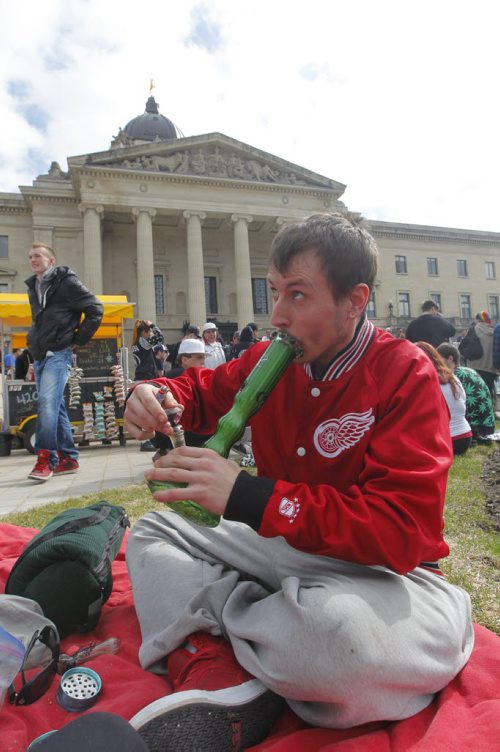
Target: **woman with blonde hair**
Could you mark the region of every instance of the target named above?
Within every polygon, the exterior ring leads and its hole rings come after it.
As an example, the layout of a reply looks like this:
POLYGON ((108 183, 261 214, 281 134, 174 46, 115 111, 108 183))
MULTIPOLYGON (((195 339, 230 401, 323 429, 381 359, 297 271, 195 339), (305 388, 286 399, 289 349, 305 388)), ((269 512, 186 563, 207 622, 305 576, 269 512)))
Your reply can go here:
POLYGON ((464 454, 471 445, 472 435, 471 427, 465 417, 466 407, 466 397, 464 389, 460 381, 435 348, 427 342, 420 341, 416 343, 419 348, 425 352, 433 364, 437 372, 442 392, 447 404, 450 415, 450 433, 452 440, 454 455, 464 454))

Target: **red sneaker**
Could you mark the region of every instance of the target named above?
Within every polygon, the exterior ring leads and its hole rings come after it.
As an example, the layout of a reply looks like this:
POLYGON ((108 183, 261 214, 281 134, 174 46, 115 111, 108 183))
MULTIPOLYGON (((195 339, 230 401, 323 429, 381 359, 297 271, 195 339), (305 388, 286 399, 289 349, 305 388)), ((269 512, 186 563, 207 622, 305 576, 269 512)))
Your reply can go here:
POLYGON ((193 752, 235 752, 255 745, 266 737, 284 707, 284 700, 273 693, 238 664, 231 647, 224 639, 199 632, 189 637, 186 645, 173 651, 167 661, 169 677, 176 691, 148 705, 130 720, 131 725, 139 732, 151 752, 193 752))
POLYGON ((53 470, 53 475, 60 475, 74 473, 79 470, 79 463, 75 460, 68 456, 58 452, 59 460, 58 464, 53 470))
POLYGON ((52 477, 53 473, 49 463, 50 461, 50 450, 39 450, 37 453, 37 460, 33 469, 28 476, 28 478, 36 480, 39 482, 45 482, 52 477))
POLYGON ((168 676, 173 687, 176 692, 194 689, 205 690, 217 690, 227 687, 242 684, 254 678, 237 661, 230 645, 225 639, 202 632, 198 632, 189 636, 185 646, 179 647, 170 654, 167 659, 168 676))

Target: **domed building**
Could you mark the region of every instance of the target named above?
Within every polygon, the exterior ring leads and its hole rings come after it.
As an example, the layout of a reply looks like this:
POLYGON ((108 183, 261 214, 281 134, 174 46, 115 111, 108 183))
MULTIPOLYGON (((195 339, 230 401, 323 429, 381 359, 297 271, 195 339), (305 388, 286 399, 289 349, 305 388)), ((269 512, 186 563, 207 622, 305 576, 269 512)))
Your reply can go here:
MULTIPOLYGON (((266 283, 267 259, 272 239, 281 225, 309 214, 346 208, 341 200, 346 185, 217 132, 186 137, 161 111, 153 96, 148 97, 144 113, 133 118, 113 138, 107 150, 67 158, 68 172, 55 163, 30 186, 21 186, 18 194, 0 194, 0 291, 25 292, 24 279, 29 276, 28 251, 33 241, 46 242, 55 249, 59 263, 71 266, 94 293, 125 294, 136 303, 136 316, 156 321, 170 342, 176 340, 185 321, 200 325, 209 318, 216 321, 224 336, 254 320, 262 327, 269 327, 271 304, 266 283)), ((419 312, 420 301, 431 297, 437 301, 445 317, 453 321, 457 329, 467 325, 477 310, 486 310, 498 321, 500 290, 497 274, 500 248, 500 235, 495 233, 367 220, 382 255, 379 277, 367 311, 377 325, 404 328, 419 312)))
POLYGON ((175 139, 183 137, 171 120, 159 113, 159 106, 152 95, 147 100, 145 107, 145 112, 141 115, 132 119, 125 127, 122 133, 127 140, 129 144, 146 143, 157 140, 164 141, 175 139))

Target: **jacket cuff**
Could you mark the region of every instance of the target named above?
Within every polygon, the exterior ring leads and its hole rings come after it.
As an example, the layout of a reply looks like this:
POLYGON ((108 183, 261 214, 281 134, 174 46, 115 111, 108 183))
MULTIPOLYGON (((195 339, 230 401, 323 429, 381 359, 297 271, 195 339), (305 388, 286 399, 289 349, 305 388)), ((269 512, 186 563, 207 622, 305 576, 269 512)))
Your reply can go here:
POLYGON ((256 531, 260 528, 263 515, 269 499, 273 492, 275 481, 268 478, 253 476, 242 470, 237 477, 227 503, 224 518, 229 520, 242 522, 248 525, 256 531))

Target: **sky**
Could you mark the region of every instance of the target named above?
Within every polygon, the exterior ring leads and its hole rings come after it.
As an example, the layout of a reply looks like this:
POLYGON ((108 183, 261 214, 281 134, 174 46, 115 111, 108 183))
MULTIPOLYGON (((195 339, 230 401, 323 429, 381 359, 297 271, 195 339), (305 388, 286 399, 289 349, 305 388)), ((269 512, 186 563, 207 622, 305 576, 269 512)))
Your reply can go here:
POLYGON ((113 0, 2 0, 0 7, 0 191, 14 192, 47 171, 53 160, 67 170, 66 157, 109 149, 110 141, 128 121, 144 112, 152 78, 159 109, 187 136, 218 132, 347 185, 342 201, 369 219, 500 232, 500 64, 498 41, 500 9, 497 0, 413 0, 308 0, 297 4, 287 0, 149 0, 143 3, 113 0))

